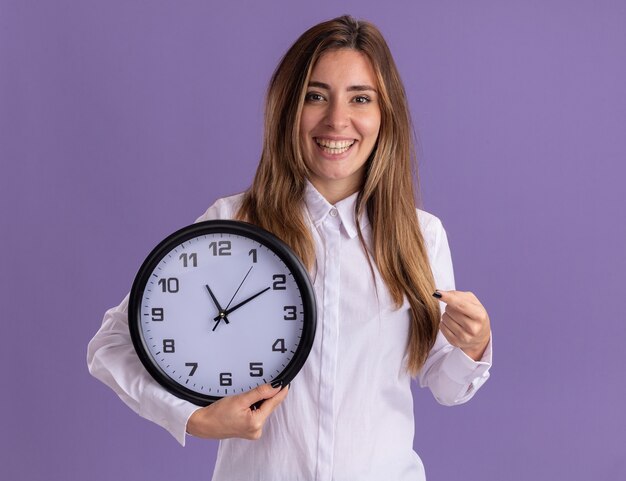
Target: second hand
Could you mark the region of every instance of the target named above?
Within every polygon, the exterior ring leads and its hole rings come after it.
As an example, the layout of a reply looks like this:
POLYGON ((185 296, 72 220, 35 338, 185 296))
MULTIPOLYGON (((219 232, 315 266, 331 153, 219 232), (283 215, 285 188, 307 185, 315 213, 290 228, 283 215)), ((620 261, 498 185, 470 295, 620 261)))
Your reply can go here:
POLYGON ((234 299, 236 295, 242 286, 254 266, 251 266, 250 268, 244 277, 239 286, 233 295, 231 299, 228 304, 224 310, 225 311, 227 311, 234 299))

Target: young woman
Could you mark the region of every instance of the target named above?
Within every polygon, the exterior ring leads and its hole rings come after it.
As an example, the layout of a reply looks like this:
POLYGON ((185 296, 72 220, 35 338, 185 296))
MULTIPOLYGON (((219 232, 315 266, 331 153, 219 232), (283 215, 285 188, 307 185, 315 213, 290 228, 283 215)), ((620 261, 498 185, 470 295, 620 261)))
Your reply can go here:
POLYGON ((305 32, 287 52, 272 77, 267 98, 263 152, 253 184, 247 192, 216 201, 199 220, 223 218, 244 220, 261 226, 284 240, 301 257, 311 274, 318 303, 318 329, 308 361, 290 386, 263 386, 201 408, 170 395, 150 378, 136 357, 128 334, 127 301, 107 312, 101 328, 89 345, 88 360, 91 373, 110 386, 136 412, 168 429, 183 445, 186 433, 199 437, 222 439, 213 480, 425 480, 423 465, 413 449, 414 426, 411 378, 417 376, 421 386, 428 386, 440 404, 453 405, 468 401, 489 376, 491 361, 491 334, 488 314, 473 293, 455 291, 450 251, 441 221, 415 206, 412 169, 413 152, 410 121, 404 89, 387 44, 374 25, 344 16, 315 26, 305 32), (264 399, 259 410, 249 406, 264 399))

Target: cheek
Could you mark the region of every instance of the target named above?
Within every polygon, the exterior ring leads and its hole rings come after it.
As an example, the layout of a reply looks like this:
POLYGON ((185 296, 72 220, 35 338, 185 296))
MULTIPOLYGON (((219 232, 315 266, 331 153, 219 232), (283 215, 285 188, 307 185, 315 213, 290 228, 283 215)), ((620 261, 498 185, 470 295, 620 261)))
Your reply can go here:
POLYGON ((371 142, 375 142, 378 136, 380 128, 380 116, 371 116, 371 117, 359 119, 358 129, 363 138, 371 142))
POLYGON ((311 137, 311 132, 315 125, 315 120, 313 116, 304 112, 303 113, 300 119, 299 137, 300 147, 305 164, 310 168, 310 160, 313 155, 314 147, 314 143, 311 137))
POLYGON ((301 115, 300 122, 300 135, 302 139, 309 137, 311 130, 317 125, 318 121, 318 117, 315 112, 310 109, 304 108, 301 115))
POLYGON ((307 126, 303 119, 301 119, 300 127, 299 132, 299 139, 300 147, 301 151, 304 156, 304 160, 307 161, 309 156, 310 146, 309 138, 307 126))

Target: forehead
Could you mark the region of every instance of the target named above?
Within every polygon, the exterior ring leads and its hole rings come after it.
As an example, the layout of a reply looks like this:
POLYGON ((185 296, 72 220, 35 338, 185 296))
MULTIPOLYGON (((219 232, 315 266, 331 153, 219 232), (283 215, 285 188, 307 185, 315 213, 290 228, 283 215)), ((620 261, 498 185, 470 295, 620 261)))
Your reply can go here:
POLYGON ((350 86, 351 85, 365 85, 376 86, 377 82, 375 72, 371 62, 367 56, 359 51, 351 49, 340 49, 338 50, 333 50, 323 53, 314 65, 312 70, 310 80, 324 83, 350 86))

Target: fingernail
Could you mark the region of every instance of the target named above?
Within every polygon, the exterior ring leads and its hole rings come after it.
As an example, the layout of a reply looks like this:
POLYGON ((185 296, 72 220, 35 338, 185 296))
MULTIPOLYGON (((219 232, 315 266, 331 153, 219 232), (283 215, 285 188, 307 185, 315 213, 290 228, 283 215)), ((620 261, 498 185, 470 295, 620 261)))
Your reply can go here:
POLYGON ((438 291, 436 291, 432 294, 433 296, 434 297, 438 299, 441 299, 442 298, 442 294, 438 291))
POLYGON ((274 381, 271 384, 272 387, 275 388, 282 386, 282 381, 278 380, 274 381))

